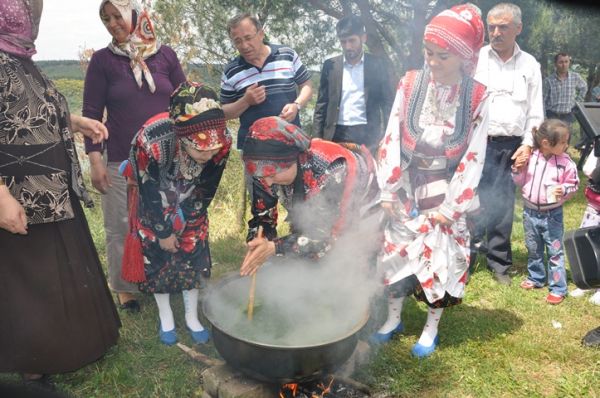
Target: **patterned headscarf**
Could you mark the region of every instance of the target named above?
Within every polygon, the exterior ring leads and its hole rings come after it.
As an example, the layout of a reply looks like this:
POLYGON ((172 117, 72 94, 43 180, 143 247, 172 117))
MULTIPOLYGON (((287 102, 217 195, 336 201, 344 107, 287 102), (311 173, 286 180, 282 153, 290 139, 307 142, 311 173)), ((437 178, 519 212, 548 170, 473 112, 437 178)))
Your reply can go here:
POLYGON ((292 166, 297 160, 300 153, 307 151, 310 145, 310 138, 297 126, 286 121, 279 117, 273 116, 259 119, 251 125, 243 147, 243 158, 246 170, 250 176, 259 178, 272 175, 280 172, 292 166))
MULTIPOLYGON (((173 93, 170 100, 169 115, 174 123, 174 132, 184 146, 188 146, 200 151, 207 150, 222 149, 215 155, 216 161, 229 152, 232 141, 231 136, 226 128, 224 114, 217 100, 218 96, 214 90, 195 82, 183 82, 173 93)), ((182 174, 187 178, 192 178, 199 174, 203 166, 193 161, 184 150, 180 150, 180 161, 182 174)))
POLYGON ((29 58, 36 53, 34 42, 37 37, 43 4, 43 0, 2 0, 0 3, 0 50, 15 55, 29 58))
POLYGON ((152 22, 148 13, 136 0, 102 0, 99 11, 101 19, 104 24, 103 9, 106 3, 111 3, 120 12, 122 17, 126 23, 130 34, 126 42, 122 43, 117 43, 114 37, 107 47, 115 54, 128 57, 137 85, 141 88, 143 84, 142 77, 147 81, 150 90, 153 94, 156 89, 155 83, 151 73, 144 60, 157 53, 161 44, 157 41, 152 22))
POLYGON ((483 44, 484 38, 484 25, 479 8, 469 2, 465 4, 458 5, 442 12, 433 18, 425 28, 424 41, 432 43, 453 53, 465 60, 465 71, 471 76, 476 66, 479 51, 483 44))

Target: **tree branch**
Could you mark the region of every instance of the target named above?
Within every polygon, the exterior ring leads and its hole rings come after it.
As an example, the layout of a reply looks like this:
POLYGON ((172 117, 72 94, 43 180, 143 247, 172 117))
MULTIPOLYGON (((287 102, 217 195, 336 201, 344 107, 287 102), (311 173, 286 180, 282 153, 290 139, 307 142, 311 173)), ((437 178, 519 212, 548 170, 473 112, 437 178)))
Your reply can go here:
POLYGON ((324 12, 325 14, 335 18, 339 20, 339 19, 343 18, 344 14, 336 9, 329 6, 330 2, 328 1, 311 0, 307 0, 307 2, 317 9, 318 9, 324 12))

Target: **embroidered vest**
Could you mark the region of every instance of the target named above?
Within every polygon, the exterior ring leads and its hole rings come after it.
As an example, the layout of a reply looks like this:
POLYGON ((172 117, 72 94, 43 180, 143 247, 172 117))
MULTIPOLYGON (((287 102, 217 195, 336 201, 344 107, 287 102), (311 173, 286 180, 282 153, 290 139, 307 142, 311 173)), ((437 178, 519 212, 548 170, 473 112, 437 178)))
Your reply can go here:
MULTIPOLYGON (((423 129, 419 127, 419 120, 426 97, 427 88, 430 81, 428 72, 421 70, 414 70, 406 73, 402 81, 405 98, 404 117, 400 127, 402 137, 400 141, 401 149, 401 169, 406 170, 411 162, 417 142, 423 133, 423 129)), ((448 175, 451 176, 458 165, 462 156, 468 147, 470 131, 475 112, 479 105, 485 93, 485 87, 471 78, 465 76, 461 84, 459 95, 459 104, 456 115, 454 133, 448 137, 444 144, 444 150, 448 163, 448 175)))

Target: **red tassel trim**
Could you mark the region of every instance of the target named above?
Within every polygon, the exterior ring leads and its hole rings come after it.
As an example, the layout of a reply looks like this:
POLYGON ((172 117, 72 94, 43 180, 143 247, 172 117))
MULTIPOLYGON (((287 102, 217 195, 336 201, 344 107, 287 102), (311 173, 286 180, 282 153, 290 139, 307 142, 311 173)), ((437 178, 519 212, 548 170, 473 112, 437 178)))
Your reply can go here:
POLYGON ((144 266, 141 237, 140 239, 137 230, 138 221, 137 212, 139 197, 138 189, 137 185, 128 185, 127 189, 128 209, 128 216, 129 224, 128 233, 125 239, 124 246, 124 253, 122 259, 122 269, 121 271, 123 279, 132 283, 138 283, 146 281, 144 266))

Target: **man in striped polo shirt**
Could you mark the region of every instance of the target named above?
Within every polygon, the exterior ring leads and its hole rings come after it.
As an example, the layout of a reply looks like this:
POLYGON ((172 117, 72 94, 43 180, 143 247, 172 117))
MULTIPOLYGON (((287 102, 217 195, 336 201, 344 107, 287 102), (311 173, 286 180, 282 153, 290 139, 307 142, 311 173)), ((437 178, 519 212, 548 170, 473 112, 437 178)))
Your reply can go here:
POLYGON ((226 119, 240 118, 240 126, 237 137, 237 148, 241 150, 250 125, 259 118, 270 116, 279 116, 292 124, 300 125, 299 112, 311 99, 312 93, 311 75, 294 50, 286 46, 263 43, 265 33, 258 19, 247 13, 234 16, 227 24, 228 33, 239 55, 227 65, 222 76, 220 98, 226 119))

